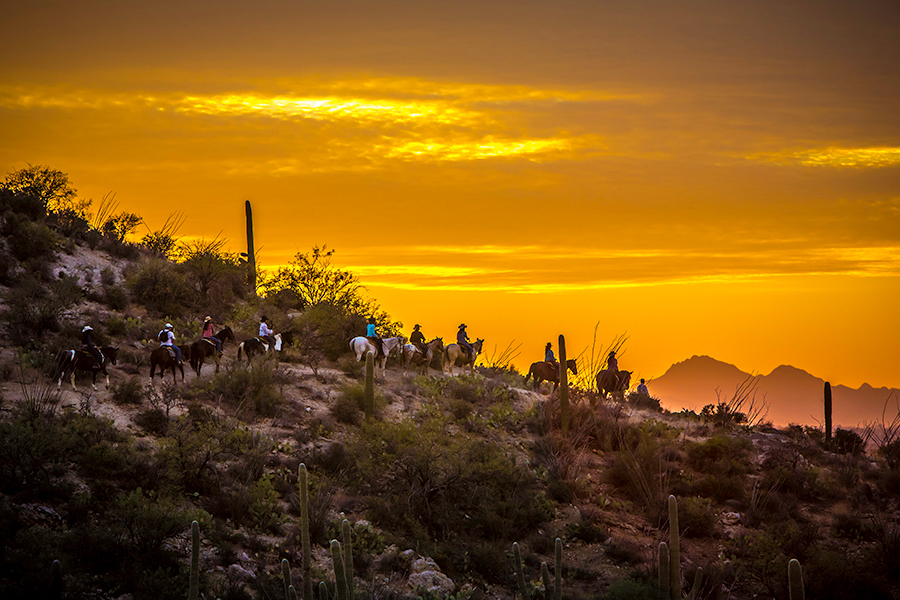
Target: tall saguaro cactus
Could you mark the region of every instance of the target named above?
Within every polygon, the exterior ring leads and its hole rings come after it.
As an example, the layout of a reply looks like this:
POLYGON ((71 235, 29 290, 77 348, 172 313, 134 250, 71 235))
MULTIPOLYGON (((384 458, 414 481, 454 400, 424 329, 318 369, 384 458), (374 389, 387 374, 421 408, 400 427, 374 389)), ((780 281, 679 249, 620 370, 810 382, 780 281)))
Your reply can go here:
POLYGON ((192 548, 190 574, 188 600, 197 600, 199 595, 199 553, 200 541, 199 524, 196 520, 191 522, 192 538, 192 548))
POLYGON ((311 552, 309 528, 308 483, 308 475, 305 463, 301 463, 299 467, 299 481, 301 504, 300 510, 301 514, 301 531, 302 561, 301 565, 303 582, 303 596, 304 600, 314 600, 313 595, 313 588, 311 574, 311 552))
POLYGON ((248 279, 250 283, 252 293, 256 296, 257 271, 255 259, 255 249, 253 237, 252 211, 250 201, 248 199, 245 203, 247 242, 248 279))
POLYGON ((366 420, 370 420, 374 418, 374 357, 371 351, 366 354, 366 368, 364 394, 364 407, 366 420))
POLYGON ((830 382, 825 382, 824 387, 824 401, 825 435, 825 439, 826 447, 830 448, 832 433, 832 392, 830 382))
POLYGON ((561 432, 564 438, 568 436, 569 424, 568 382, 567 377, 567 361, 564 335, 560 334, 559 337, 559 394, 560 404, 561 432))
POLYGON ((805 600, 805 590, 802 579, 802 571, 800 563, 797 559, 790 559, 788 567, 789 591, 789 596, 790 600, 805 600))

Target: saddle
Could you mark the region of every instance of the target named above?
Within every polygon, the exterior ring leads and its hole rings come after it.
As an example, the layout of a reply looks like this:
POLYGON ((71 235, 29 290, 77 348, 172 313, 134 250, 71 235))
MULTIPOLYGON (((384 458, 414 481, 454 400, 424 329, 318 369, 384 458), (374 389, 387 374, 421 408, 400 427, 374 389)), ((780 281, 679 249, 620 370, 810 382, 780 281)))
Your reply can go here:
POLYGON ((169 355, 172 359, 176 359, 177 355, 173 347, 171 346, 163 346, 167 351, 169 355))
POLYGON ((262 345, 265 352, 268 352, 270 346, 269 342, 265 339, 261 337, 257 336, 255 339, 262 345))

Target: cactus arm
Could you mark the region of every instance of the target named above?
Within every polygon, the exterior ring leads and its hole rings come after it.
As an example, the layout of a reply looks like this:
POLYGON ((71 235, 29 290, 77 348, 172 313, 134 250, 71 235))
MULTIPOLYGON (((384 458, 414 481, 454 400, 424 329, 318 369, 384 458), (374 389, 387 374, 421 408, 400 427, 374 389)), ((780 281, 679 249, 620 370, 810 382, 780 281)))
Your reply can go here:
POLYGON ((191 522, 192 538, 192 548, 190 574, 188 600, 197 600, 199 593, 199 550, 200 542, 199 523, 195 520, 191 522))

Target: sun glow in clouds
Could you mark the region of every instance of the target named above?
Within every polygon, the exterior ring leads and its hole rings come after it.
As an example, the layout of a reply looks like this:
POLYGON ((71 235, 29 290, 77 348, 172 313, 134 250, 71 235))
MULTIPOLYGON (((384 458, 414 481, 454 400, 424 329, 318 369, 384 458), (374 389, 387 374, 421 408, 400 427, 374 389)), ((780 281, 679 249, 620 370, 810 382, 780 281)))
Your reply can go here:
POLYGON ((844 148, 836 148, 832 147, 798 152, 794 151, 788 151, 777 153, 766 153, 755 155, 748 158, 781 164, 800 164, 806 166, 846 167, 860 168, 869 167, 882 167, 900 165, 900 147, 844 148))

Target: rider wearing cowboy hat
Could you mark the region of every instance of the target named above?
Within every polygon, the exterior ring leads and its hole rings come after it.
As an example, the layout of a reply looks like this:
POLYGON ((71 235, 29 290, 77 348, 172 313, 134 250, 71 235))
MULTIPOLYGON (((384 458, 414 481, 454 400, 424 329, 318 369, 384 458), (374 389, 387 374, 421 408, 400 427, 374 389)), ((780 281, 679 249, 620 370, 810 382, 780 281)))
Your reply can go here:
POLYGON ((410 336, 410 343, 417 347, 421 351, 423 355, 427 355, 427 348, 425 344, 425 336, 421 333, 419 324, 414 325, 414 330, 410 336))
POLYGON ((475 358, 475 351, 473 346, 469 343, 469 339, 466 330, 466 324, 460 324, 458 333, 457 334, 457 344, 464 349, 470 359, 475 358))
POLYGON ((368 319, 366 336, 376 348, 376 358, 384 356, 384 352, 381 338, 376 335, 376 322, 374 317, 370 316, 368 319))
POLYGON ((610 351, 608 356, 607 363, 607 370, 618 374, 618 365, 617 360, 615 355, 615 351, 610 351))
POLYGON ((642 378, 640 379, 640 383, 637 387, 637 390, 636 390, 638 394, 649 395, 649 392, 647 387, 645 384, 645 380, 646 379, 642 378))
POLYGON ((204 321, 204 324, 202 332, 202 337, 214 343, 219 354, 222 354, 222 343, 215 335, 215 326, 212 320, 211 316, 207 316, 204 321))
POLYGON ((91 326, 87 325, 83 327, 81 338, 82 348, 90 353, 95 358, 95 366, 100 367, 103 360, 103 356, 100 350, 93 344, 92 335, 93 330, 91 326))
POLYGON ((545 349, 545 357, 544 361, 553 365, 558 365, 553 351, 551 342, 547 342, 545 349))

